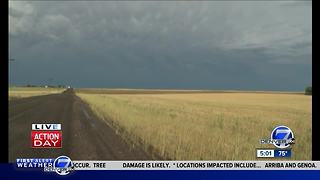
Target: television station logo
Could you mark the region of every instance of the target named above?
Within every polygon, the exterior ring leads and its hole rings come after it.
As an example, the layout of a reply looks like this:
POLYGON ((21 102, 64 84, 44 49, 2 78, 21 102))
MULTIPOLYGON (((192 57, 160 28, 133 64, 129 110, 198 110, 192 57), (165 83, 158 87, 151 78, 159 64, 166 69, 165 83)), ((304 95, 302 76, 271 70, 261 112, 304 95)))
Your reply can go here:
POLYGON ((55 172, 60 175, 66 175, 75 170, 75 167, 79 166, 76 164, 78 163, 73 163, 71 159, 67 156, 60 156, 56 158, 22 158, 16 159, 16 167, 19 168, 29 168, 34 169, 43 168, 44 172, 55 172))
POLYGON ((272 130, 270 139, 262 139, 260 140, 260 144, 272 144, 277 148, 275 149, 257 149, 257 157, 270 157, 268 158, 277 157, 291 157, 291 148, 294 143, 295 145, 295 140, 293 131, 288 127, 286 126, 281 125, 276 127, 272 130))
POLYGON ((62 135, 61 124, 32 124, 31 139, 32 148, 61 148, 62 146, 62 135))
POLYGON ((272 131, 271 135, 271 139, 275 141, 273 143, 275 147, 282 149, 287 148, 294 144, 295 142, 294 135, 291 129, 286 126, 278 126, 272 131))
POLYGON ((261 140, 261 144, 272 144, 277 148, 281 149, 288 148, 294 144, 295 144, 295 141, 293 132, 289 127, 285 126, 276 126, 271 133, 271 139, 263 139, 261 140))
POLYGON ((54 160, 53 165, 54 166, 49 167, 45 167, 44 170, 46 172, 55 172, 60 175, 66 175, 70 173, 70 172, 76 170, 73 168, 75 168, 73 163, 71 159, 67 156, 60 156, 54 160))

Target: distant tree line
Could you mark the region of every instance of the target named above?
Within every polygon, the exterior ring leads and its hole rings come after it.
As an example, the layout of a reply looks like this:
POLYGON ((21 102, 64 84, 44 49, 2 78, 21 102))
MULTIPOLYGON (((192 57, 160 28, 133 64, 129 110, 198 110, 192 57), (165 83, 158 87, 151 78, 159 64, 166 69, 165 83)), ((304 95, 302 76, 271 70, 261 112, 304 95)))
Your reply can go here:
POLYGON ((27 84, 27 85, 24 86, 26 87, 40 87, 36 85, 27 84))
POLYGON ((38 85, 28 84, 24 86, 27 87, 40 87, 55 88, 65 88, 68 86, 64 85, 38 85))
POLYGON ((312 86, 309 86, 305 88, 305 95, 312 95, 312 86))

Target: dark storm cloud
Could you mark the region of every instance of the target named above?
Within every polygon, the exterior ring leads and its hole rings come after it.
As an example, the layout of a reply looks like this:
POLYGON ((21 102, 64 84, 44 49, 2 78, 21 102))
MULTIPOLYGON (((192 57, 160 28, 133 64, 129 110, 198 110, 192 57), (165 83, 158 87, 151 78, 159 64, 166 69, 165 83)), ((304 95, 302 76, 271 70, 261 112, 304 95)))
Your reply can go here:
POLYGON ((48 79, 53 78, 55 83, 68 84, 80 87, 172 88, 205 89, 211 88, 216 89, 298 90, 311 83, 311 40, 312 36, 311 27, 311 4, 288 4, 288 2, 248 2, 240 1, 222 2, 218 1, 206 2, 112 2, 107 1, 99 2, 78 1, 74 2, 19 2, 10 2, 9 11, 9 19, 10 55, 18 60, 10 64, 10 84, 24 84, 28 83, 43 84, 48 83, 48 79))

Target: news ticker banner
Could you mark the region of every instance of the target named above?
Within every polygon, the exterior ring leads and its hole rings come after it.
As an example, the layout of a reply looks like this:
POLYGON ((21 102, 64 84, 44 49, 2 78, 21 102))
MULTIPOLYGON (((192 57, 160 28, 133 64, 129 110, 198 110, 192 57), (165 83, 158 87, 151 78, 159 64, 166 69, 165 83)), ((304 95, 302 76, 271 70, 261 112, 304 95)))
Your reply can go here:
POLYGON ((73 161, 74 170, 320 170, 320 161, 73 161))
POLYGON ((320 170, 320 161, 82 161, 72 160, 66 156, 61 156, 55 159, 53 158, 39 159, 35 158, 25 159, 16 159, 16 168, 38 168, 42 169, 47 172, 54 172, 58 170, 64 171, 91 170, 320 170))

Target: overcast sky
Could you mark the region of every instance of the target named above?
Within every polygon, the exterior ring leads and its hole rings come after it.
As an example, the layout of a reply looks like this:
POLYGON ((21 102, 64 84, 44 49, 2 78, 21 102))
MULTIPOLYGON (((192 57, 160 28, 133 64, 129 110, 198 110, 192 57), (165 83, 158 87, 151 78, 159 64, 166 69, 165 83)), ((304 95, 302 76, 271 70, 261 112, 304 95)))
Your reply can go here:
POLYGON ((286 1, 227 1, 176 2, 126 1, 115 2, 107 1, 71 1, 59 2, 49 1, 45 2, 33 1, 10 1, 9 6, 9 56, 17 60, 9 63, 9 81, 11 85, 36 84, 63 84, 75 87, 151 88, 202 89, 282 90, 300 91, 312 83, 312 3, 307 1, 294 2, 286 1))

